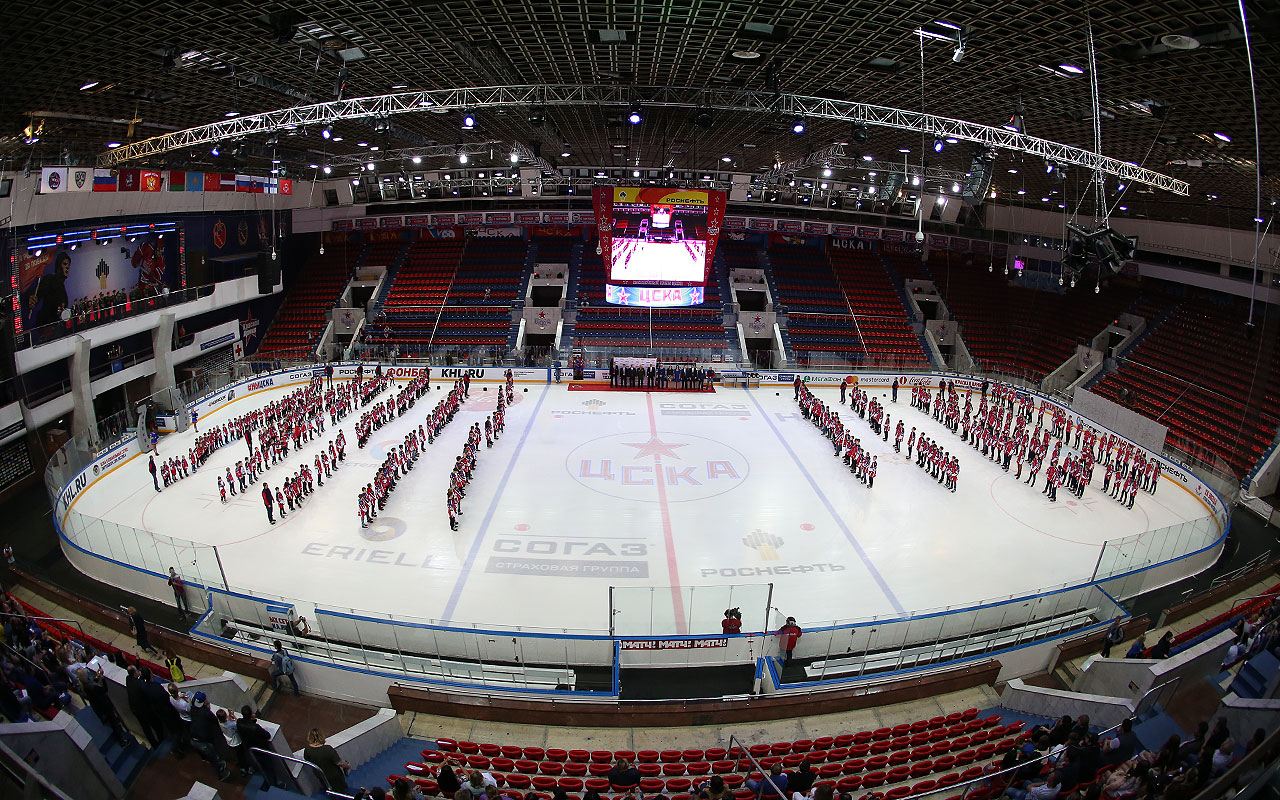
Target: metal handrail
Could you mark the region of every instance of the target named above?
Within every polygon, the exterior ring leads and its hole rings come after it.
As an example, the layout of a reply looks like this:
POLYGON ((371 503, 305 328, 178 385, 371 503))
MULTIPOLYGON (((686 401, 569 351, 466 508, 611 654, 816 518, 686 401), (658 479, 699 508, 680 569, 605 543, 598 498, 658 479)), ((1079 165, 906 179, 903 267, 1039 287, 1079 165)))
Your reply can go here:
POLYGON ((349 800, 355 800, 354 796, 342 793, 332 789, 322 769, 312 762, 279 753, 274 751, 256 747, 250 747, 251 751, 286 761, 300 764, 314 769, 318 775, 326 795, 349 800))
POLYGON ((0 612, 0 617, 14 617, 32 620, 41 620, 75 624, 76 628, 79 630, 82 637, 88 638, 79 621, 74 619, 66 618, 57 618, 46 616, 35 616, 23 614, 14 614, 6 612, 0 612))
POLYGON ((1234 612, 1237 606, 1242 603, 1258 599, 1269 598, 1273 600, 1280 599, 1280 592, 1271 592, 1253 596, 1234 599, 1231 607, 1227 613, 1230 614, 1234 612))
MULTIPOLYGON (((786 800, 786 795, 774 782, 770 774, 770 771, 764 768, 756 758, 750 754, 748 747, 738 740, 735 734, 731 734, 730 739, 730 752, 732 752, 732 747, 736 745, 742 752, 745 757, 762 773, 763 779, 772 787, 773 791, 780 800, 786 800)), ((758 793, 758 797, 763 793, 758 793)))

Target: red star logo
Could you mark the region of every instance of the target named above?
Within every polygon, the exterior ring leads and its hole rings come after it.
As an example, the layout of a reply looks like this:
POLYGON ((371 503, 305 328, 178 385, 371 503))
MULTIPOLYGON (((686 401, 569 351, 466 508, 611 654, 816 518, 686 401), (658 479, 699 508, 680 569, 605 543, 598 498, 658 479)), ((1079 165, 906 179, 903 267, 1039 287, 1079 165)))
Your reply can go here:
POLYGON ((626 446, 637 448, 636 458, 642 458, 646 456, 652 456, 656 459, 663 455, 680 460, 680 456, 673 451, 678 448, 688 445, 684 444, 664 443, 655 434, 645 443, 622 443, 626 446))
POLYGON ((761 316, 757 315, 754 317, 754 321, 758 323, 762 320, 761 316))
POLYGON ((539 317, 540 319, 545 318, 546 318, 546 313, 544 312, 540 312, 539 317))

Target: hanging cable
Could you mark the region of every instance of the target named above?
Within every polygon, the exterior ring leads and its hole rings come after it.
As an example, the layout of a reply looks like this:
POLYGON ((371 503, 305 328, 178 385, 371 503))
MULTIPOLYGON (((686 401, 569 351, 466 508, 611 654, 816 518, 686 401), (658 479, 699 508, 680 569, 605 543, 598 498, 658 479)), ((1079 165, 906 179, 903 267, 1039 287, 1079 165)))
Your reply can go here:
MULTIPOLYGON (((1090 13, 1086 7, 1087 37, 1093 122, 1094 144, 1094 152, 1101 155, 1102 151, 1101 128, 1100 95, 1094 38, 1090 13)), ((1105 187, 1102 172, 1095 170, 1093 178, 1095 186, 1095 210, 1094 217, 1095 227, 1099 222, 1099 212, 1104 215, 1101 221, 1104 225, 1109 224, 1109 216, 1105 207, 1105 187)))
POLYGON ((1255 150, 1255 250, 1253 261, 1253 275, 1251 279, 1251 286, 1249 314, 1246 324, 1252 327, 1254 312, 1258 267, 1258 261, 1262 239, 1261 192, 1261 168, 1259 118, 1255 74, 1252 57, 1252 52, 1244 0, 1238 0, 1248 66, 1250 81, 1254 128, 1255 150))

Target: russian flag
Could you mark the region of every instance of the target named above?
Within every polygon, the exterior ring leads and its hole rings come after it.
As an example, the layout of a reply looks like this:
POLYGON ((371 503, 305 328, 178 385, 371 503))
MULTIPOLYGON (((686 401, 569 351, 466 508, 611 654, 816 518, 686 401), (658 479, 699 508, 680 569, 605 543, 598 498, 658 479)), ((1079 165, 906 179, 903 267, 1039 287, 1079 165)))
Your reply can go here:
POLYGON ((235 191, 240 192, 250 192, 252 188, 252 180, 251 176, 242 174, 237 174, 234 176, 235 186, 235 191))
POLYGON ((117 176, 111 169, 94 169, 93 191, 117 191, 117 176))

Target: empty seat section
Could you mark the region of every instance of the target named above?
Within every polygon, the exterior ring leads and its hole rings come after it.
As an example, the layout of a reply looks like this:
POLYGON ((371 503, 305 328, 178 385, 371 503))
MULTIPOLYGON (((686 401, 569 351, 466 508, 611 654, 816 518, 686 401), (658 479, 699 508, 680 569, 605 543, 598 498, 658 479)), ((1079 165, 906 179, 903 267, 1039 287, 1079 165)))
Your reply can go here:
POLYGON ((328 321, 328 313, 338 299, 358 259, 359 250, 332 245, 324 255, 312 255, 299 271, 272 323, 257 350, 258 355, 305 358, 322 334, 328 321))

